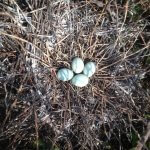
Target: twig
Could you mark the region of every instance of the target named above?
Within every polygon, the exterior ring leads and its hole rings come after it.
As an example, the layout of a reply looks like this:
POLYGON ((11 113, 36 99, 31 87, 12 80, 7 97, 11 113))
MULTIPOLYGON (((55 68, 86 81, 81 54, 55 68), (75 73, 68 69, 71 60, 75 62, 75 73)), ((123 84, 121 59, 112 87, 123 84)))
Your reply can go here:
POLYGON ((142 148, 145 144, 150 136, 150 121, 147 126, 147 129, 145 135, 139 140, 135 150, 141 150, 142 148))

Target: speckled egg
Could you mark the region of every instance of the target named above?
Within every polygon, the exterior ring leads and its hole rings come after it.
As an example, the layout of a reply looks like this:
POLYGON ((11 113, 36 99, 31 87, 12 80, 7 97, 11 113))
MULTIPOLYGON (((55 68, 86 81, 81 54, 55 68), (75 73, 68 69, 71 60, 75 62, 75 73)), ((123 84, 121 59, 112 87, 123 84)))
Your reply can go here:
POLYGON ((72 70, 76 73, 81 73, 83 71, 84 67, 84 63, 82 59, 77 57, 73 59, 72 64, 72 70))
POLYGON ((96 69, 96 64, 93 62, 89 62, 85 64, 83 72, 87 77, 90 77, 95 73, 96 69))
POLYGON ((72 70, 65 68, 60 69, 57 73, 57 78, 60 80, 64 81, 68 81, 72 79, 73 75, 74 75, 72 70))
POLYGON ((77 74, 79 75, 75 75, 72 79, 71 81, 73 85, 77 86, 78 87, 83 87, 87 85, 89 81, 89 79, 86 75, 82 74, 77 74))

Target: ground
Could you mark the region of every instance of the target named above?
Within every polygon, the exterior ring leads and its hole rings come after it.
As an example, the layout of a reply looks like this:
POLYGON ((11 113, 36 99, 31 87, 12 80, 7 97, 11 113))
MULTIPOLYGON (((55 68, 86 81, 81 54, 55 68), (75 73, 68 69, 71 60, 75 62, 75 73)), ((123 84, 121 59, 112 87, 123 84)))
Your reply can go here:
POLYGON ((0 115, 0 149, 10 149, 23 150, 27 149, 48 150, 98 150, 102 149, 107 150, 146 150, 150 149, 150 60, 150 0, 115 0, 111 1, 89 0, 40 0, 36 1, 32 0, 2 0, 0 3, 0 115), (79 88, 72 85, 70 81, 64 82, 58 80, 56 75, 58 70, 63 67, 71 68, 71 62, 74 57, 80 57, 86 62, 90 60, 96 62, 96 73, 90 79, 89 84, 85 87, 79 88))

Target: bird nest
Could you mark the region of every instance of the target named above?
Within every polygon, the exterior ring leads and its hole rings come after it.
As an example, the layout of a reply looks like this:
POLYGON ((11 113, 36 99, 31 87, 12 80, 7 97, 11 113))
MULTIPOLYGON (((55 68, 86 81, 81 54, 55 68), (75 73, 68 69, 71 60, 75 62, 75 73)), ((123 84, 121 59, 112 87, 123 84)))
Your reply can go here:
POLYGON ((147 16, 148 8, 148 1, 131 2, 111 1, 107 3, 96 0, 78 0, 74 1, 70 0, 39 0, 21 1, 15 0, 9 1, 5 1, 0 2, 0 64, 0 123, 0 143, 1 147, 12 149, 76 149, 129 149, 136 146, 137 142, 145 132, 150 115, 150 91, 148 82, 149 72, 149 45, 150 47, 148 28, 150 24, 147 16), (96 62, 97 66, 96 72, 86 87, 78 88, 67 82, 61 82, 56 78, 56 74, 59 68, 64 67, 71 68, 70 63, 75 56, 82 58, 85 62, 90 60, 96 62), (137 5, 143 11, 139 15, 136 9, 137 5), (133 141, 134 137, 137 138, 136 142, 133 141))

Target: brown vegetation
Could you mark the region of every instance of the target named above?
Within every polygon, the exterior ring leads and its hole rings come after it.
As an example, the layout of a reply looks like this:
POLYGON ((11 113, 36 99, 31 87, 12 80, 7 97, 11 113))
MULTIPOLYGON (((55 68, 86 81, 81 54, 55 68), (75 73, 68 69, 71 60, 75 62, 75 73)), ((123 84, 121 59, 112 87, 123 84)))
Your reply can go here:
POLYGON ((129 149, 134 148, 139 143, 142 148, 147 150, 150 146, 147 135, 145 142, 141 142, 141 137, 149 133, 148 127, 148 123, 150 119, 150 57, 150 35, 149 0, 128 1, 118 0, 109 1, 87 0, 31 0, 27 1, 21 0, 3 0, 0 3, 0 148, 7 149, 41 149, 45 150, 50 149, 54 150, 69 149, 88 149, 92 150, 101 149, 129 149), (58 69, 65 66, 70 68, 70 62, 77 55, 86 61, 89 60, 95 61, 97 65, 97 71, 87 87, 81 88, 76 88, 68 82, 62 82, 57 80, 56 75, 58 69))

